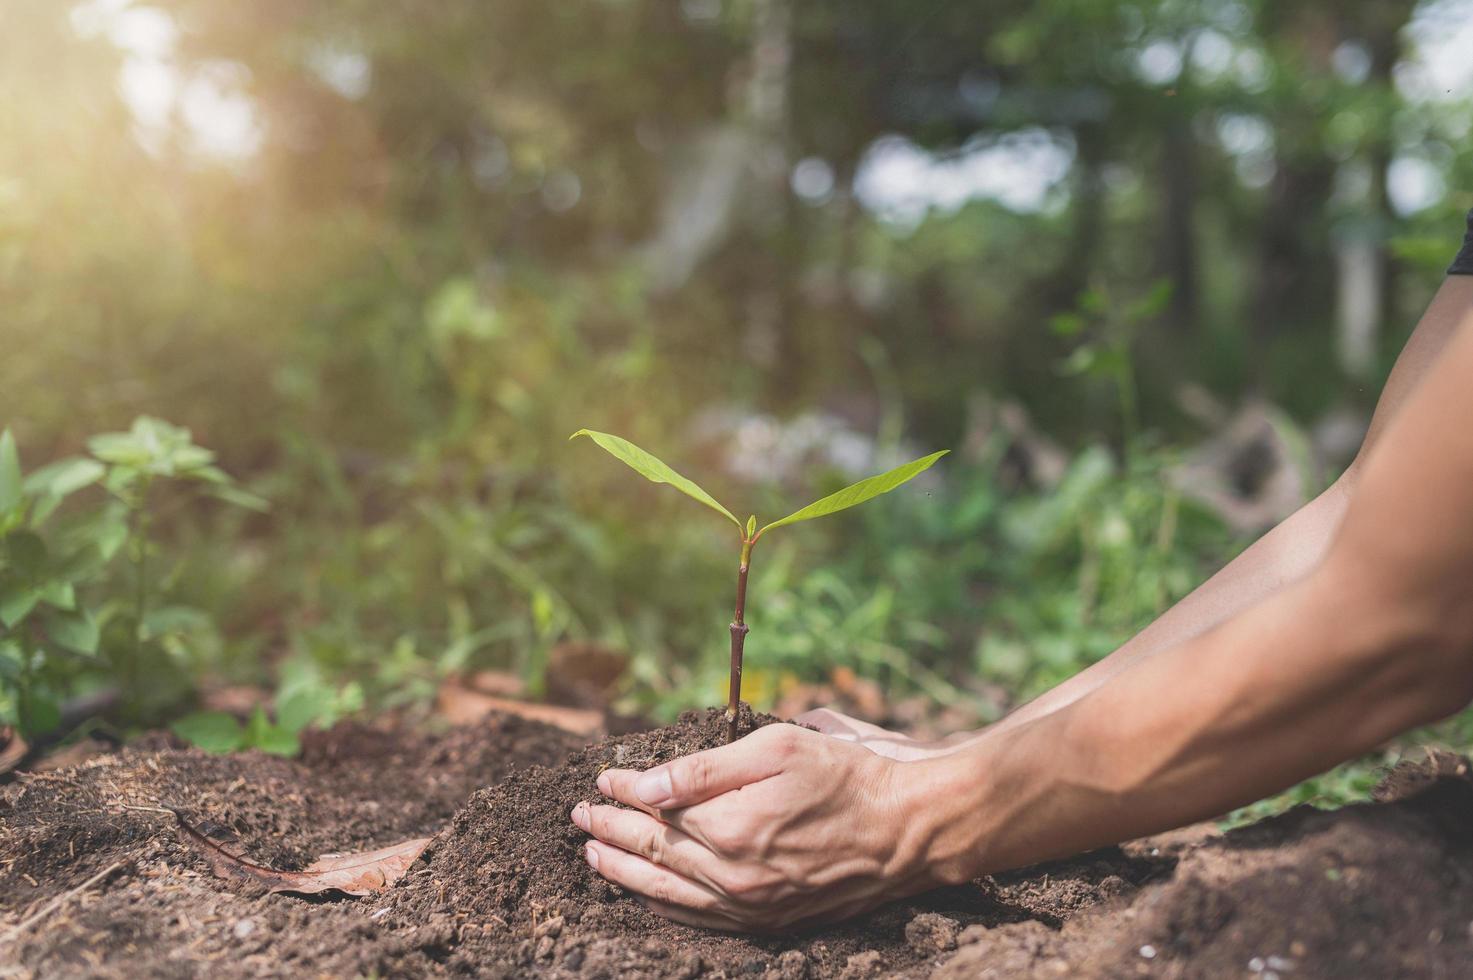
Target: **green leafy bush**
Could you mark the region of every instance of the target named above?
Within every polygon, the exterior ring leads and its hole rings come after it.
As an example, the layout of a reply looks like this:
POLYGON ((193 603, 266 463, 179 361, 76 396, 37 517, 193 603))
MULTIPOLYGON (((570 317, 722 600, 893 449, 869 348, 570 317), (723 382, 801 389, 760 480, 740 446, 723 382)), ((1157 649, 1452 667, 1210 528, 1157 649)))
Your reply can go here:
POLYGON ((151 536, 158 488, 164 483, 195 487, 232 504, 260 510, 265 502, 237 487, 214 463, 213 453, 194 444, 188 431, 149 417, 139 417, 127 432, 101 434, 88 441, 90 456, 65 458, 24 475, 14 437, 8 429, 0 436, 0 722, 16 725, 26 737, 47 732, 60 723, 62 699, 85 690, 114 686, 125 716, 144 718, 187 688, 189 677, 176 661, 190 641, 214 631, 211 617, 197 609, 162 603, 157 578, 149 575, 157 547, 151 536), (98 486, 106 493, 63 507, 69 497, 98 486), (126 561, 126 574, 114 576, 119 561, 126 561))

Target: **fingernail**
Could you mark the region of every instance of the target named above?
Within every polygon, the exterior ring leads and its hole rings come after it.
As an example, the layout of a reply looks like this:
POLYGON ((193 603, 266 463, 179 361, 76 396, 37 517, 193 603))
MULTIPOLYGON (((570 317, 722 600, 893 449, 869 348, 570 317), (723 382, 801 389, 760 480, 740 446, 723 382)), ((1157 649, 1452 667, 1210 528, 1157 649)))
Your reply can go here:
POLYGON ((596 782, 597 788, 600 793, 605 796, 612 796, 611 785, 611 781, 606 771, 598 775, 596 782))
POLYGON ((585 845, 585 857, 587 862, 592 869, 597 871, 599 864, 598 854, 591 843, 585 845))
POLYGON ((590 804, 586 801, 582 801, 573 808, 571 815, 572 822, 585 832, 589 830, 589 812, 590 804))
POLYGON ((636 781, 635 792, 642 802, 651 806, 660 806, 669 802, 673 794, 671 779, 667 769, 655 769, 642 774, 636 781))

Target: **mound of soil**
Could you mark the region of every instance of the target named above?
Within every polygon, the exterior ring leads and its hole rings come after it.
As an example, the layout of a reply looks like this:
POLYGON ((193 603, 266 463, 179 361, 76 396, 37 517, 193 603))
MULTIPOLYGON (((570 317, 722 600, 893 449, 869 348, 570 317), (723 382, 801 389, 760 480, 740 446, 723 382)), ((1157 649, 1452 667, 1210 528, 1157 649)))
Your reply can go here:
POLYGON ((587 977, 828 977, 1295 976, 1473 976, 1473 787, 1465 762, 1449 756, 1393 774, 1379 802, 1325 813, 1307 808, 1222 836, 1200 828, 974 882, 894 904, 841 926, 780 937, 741 937, 687 928, 658 918, 587 869, 569 813, 607 766, 643 768, 723 741, 723 722, 715 711, 688 715, 675 726, 578 747, 558 730, 508 717, 434 738, 342 727, 312 741, 300 761, 248 754, 217 758, 158 743, 0 787, 0 940, 0 976, 357 976, 448 975, 587 977), (377 847, 440 828, 431 847, 395 887, 361 900, 285 896, 216 878, 156 807, 162 804, 232 827, 255 861, 299 868, 323 851, 377 847), (57 897, 65 897, 44 919, 10 939, 10 928, 57 897))

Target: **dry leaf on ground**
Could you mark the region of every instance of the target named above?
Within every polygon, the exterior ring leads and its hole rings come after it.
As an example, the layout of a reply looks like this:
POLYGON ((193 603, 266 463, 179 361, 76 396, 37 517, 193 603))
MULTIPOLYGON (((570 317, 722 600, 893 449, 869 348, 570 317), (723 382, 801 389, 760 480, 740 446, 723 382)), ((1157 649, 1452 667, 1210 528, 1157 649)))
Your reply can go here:
POLYGON ((466 687, 453 679, 443 682, 437 693, 437 711, 452 724, 471 724, 495 712, 503 712, 554 726, 577 735, 591 736, 603 731, 604 715, 599 711, 520 701, 482 693, 466 687))
POLYGON ((177 811, 171 810, 182 832, 202 853, 217 875, 226 879, 251 881, 266 885, 269 892, 288 892, 314 894, 336 890, 352 896, 361 896, 384 889, 399 879, 430 842, 431 838, 414 839, 371 851, 346 854, 325 854, 302 871, 281 871, 253 863, 244 857, 237 838, 227 830, 211 824, 192 825, 177 811))

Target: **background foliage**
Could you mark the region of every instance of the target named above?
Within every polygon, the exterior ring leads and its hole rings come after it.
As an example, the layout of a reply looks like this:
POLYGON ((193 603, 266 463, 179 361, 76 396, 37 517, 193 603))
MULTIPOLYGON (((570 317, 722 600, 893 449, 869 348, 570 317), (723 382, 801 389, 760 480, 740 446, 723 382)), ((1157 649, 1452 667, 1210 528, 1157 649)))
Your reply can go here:
MULTIPOLYGON (((6 603, 0 718, 35 733, 56 727, 69 700, 122 685, 120 725, 167 723, 221 684, 265 685, 277 693, 258 719, 191 715, 190 738, 290 751, 300 727, 369 705, 425 705, 446 675, 487 667, 518 672, 538 691, 558 645, 588 641, 629 656, 620 704, 658 717, 723 696, 729 529, 567 446, 568 432, 593 424, 653 449, 723 499, 753 500, 769 516, 925 450, 956 447, 928 481, 760 554, 754 573, 748 677, 761 704, 851 668, 899 701, 917 692, 982 721, 1104 654, 1225 559, 1274 515, 1236 512, 1178 480, 1246 406, 1272 419, 1303 499, 1343 467, 1393 357, 1439 280, 1473 201, 1469 5, 1461 0, 947 2, 743 0, 436 0, 424 3, 10 0, 0 23, 0 421, 12 431, 25 490, 0 475, 6 603), (144 428, 214 450, 202 488, 244 487, 228 505, 200 498, 169 472, 145 507, 123 480, 118 442, 141 415, 144 428), (90 614, 96 642, 62 639, 90 614)), ((1246 501, 1260 492, 1255 477, 1228 483, 1246 501)))

